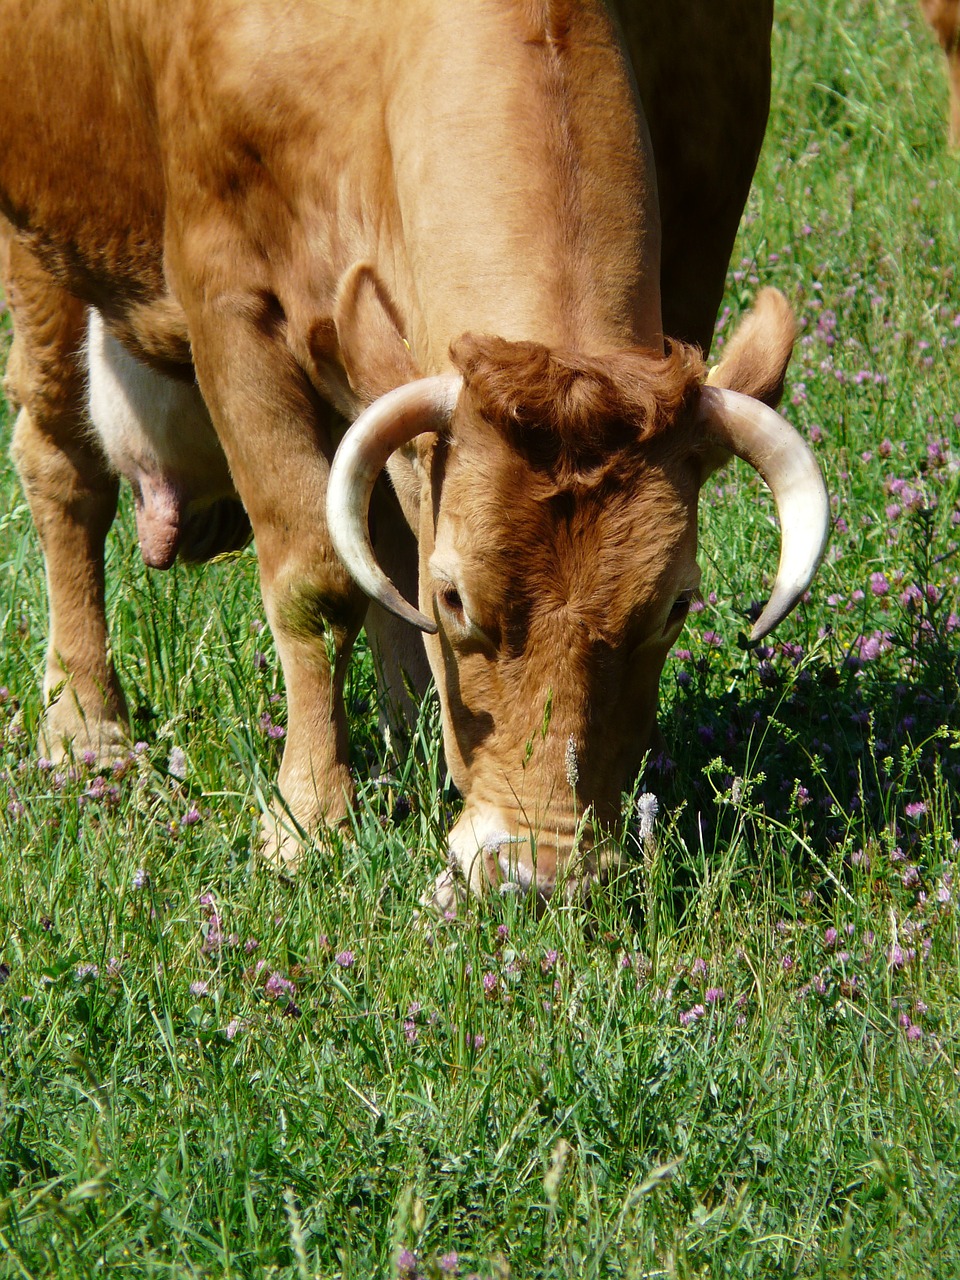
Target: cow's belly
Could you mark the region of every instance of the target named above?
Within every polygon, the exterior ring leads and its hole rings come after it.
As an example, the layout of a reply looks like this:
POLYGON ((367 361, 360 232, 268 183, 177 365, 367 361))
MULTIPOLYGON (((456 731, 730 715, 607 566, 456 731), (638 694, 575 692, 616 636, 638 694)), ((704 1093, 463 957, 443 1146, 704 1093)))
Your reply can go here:
POLYGON ((198 386, 163 375, 134 358, 107 329, 98 310, 90 308, 87 349, 90 421, 110 467, 130 482, 134 495, 139 543, 146 565, 167 569, 178 556, 195 562, 240 548, 248 541, 251 527, 231 481, 229 469, 198 386))

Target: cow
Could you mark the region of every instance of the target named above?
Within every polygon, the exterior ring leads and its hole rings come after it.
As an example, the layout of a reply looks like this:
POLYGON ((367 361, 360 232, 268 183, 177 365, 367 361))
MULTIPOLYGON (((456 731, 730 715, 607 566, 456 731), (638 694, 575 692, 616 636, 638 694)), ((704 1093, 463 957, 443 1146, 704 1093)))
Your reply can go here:
POLYGON ((926 20, 937 37, 946 57, 949 89, 949 144, 953 149, 960 148, 960 0, 920 0, 920 6, 926 20))
POLYGON ((0 12, 0 195, 4 278, 15 331, 6 384, 18 414, 11 448, 45 555, 50 608, 42 740, 48 755, 90 749, 104 762, 127 747, 130 717, 110 653, 104 611, 104 544, 124 478, 133 489, 140 549, 148 566, 206 560, 255 538, 263 599, 283 668, 290 715, 275 799, 263 822, 262 853, 277 868, 296 871, 305 845, 348 821, 353 797, 342 683, 352 646, 364 624, 389 701, 437 683, 447 764, 463 799, 434 901, 452 909, 465 894, 512 886, 548 898, 560 883, 573 892, 608 872, 622 796, 656 738, 657 681, 701 580, 696 560, 698 494, 708 474, 735 454, 752 464, 773 491, 782 527, 779 571, 752 637, 763 637, 805 593, 823 550, 830 511, 818 465, 796 431, 775 413, 794 339, 793 315, 781 294, 766 289, 709 374, 705 365, 732 244, 766 126, 771 2, 606 4, 598 0, 365 0, 335 7, 310 0, 44 0, 8 0, 0 12))

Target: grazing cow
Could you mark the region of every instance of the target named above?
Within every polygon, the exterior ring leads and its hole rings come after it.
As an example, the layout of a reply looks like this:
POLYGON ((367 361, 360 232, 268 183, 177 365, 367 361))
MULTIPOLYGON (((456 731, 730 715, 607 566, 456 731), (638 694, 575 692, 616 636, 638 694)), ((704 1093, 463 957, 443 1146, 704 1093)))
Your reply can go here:
POLYGON ((16 329, 6 385, 19 411, 12 448, 45 554, 51 612, 43 734, 48 753, 89 747, 105 758, 127 741, 128 715, 105 635, 103 550, 122 476, 133 486, 141 553, 149 566, 204 559, 256 537, 263 597, 287 681, 290 719, 274 809, 265 819, 265 855, 293 869, 307 833, 344 821, 352 800, 342 686, 351 647, 364 621, 388 690, 437 680, 447 761, 464 799, 437 901, 508 880, 548 896, 560 876, 587 882, 606 866, 605 835, 654 735, 658 677, 697 588, 696 503, 704 478, 733 453, 750 461, 774 491, 783 533, 774 593, 752 633, 761 637, 791 609, 810 581, 826 540, 827 500, 816 462, 774 409, 792 347, 793 319, 781 295, 766 290, 708 378, 697 345, 708 348, 731 245, 763 135, 769 94, 770 0, 613 6, 593 0, 369 0, 334 6, 311 0, 45 0, 7 0, 0 12, 0 190, 6 287, 16 329))
POLYGON ((960 148, 960 0, 920 0, 920 6, 927 21, 937 37, 946 57, 950 100, 949 143, 952 148, 960 148))

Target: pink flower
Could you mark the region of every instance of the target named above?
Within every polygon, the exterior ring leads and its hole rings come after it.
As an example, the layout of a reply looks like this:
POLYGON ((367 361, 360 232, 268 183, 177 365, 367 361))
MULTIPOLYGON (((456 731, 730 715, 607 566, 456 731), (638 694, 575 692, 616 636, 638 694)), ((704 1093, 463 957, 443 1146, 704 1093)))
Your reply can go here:
POLYGON ((285 995, 292 996, 296 994, 296 986, 290 979, 284 978, 279 972, 272 972, 265 985, 264 992, 269 998, 275 1000, 285 995))
POLYGON ((679 1020, 682 1026, 687 1027, 703 1017, 706 1011, 704 1004, 696 1004, 686 1011, 679 1014, 679 1020))
POLYGON ((355 953, 350 949, 339 951, 334 958, 337 965, 342 968, 347 969, 352 968, 355 962, 355 953))

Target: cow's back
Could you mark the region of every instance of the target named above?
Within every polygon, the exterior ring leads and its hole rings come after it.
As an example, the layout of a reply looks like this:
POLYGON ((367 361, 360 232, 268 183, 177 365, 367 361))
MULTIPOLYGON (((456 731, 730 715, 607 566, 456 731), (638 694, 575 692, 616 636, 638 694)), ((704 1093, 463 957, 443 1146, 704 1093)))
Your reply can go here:
MULTIPOLYGON (((116 3, 108 7, 69 0, 9 0, 0 11, 0 210, 25 234, 45 264, 71 290, 94 301, 121 288, 142 300, 163 291, 163 173, 159 158, 152 90, 132 4, 116 3)), ((168 23, 175 21, 176 3, 163 5, 168 23)))

